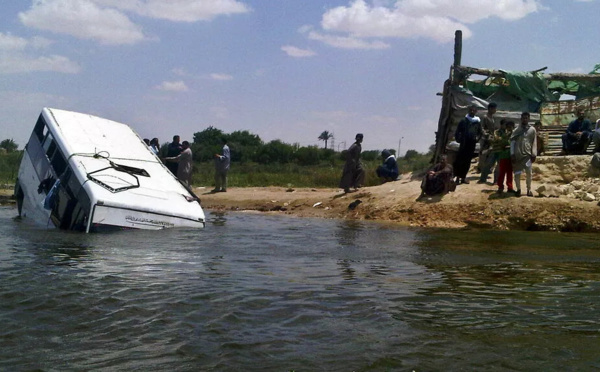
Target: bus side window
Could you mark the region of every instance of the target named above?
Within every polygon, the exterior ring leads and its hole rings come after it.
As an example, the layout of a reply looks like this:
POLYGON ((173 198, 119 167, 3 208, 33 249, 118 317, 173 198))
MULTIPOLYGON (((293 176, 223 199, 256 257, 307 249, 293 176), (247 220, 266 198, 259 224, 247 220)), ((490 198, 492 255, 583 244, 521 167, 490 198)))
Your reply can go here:
POLYGON ((60 150, 56 150, 53 157, 51 159, 51 163, 57 175, 59 176, 65 171, 67 164, 65 159, 60 150))
POLYGON ((56 149, 56 144, 51 133, 47 133, 47 135, 44 140, 43 145, 44 150, 48 158, 48 159, 52 159, 53 154, 56 149))
POLYGON ((43 118, 43 115, 40 115, 34 129, 34 132, 40 143, 43 141, 48 131, 47 128, 46 124, 43 118))

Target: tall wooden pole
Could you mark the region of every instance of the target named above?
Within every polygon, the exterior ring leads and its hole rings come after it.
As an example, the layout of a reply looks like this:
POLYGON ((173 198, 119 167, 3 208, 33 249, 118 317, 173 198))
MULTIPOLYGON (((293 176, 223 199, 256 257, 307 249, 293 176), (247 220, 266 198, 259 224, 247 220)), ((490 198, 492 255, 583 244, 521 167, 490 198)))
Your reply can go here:
POLYGON ((439 156, 444 153, 446 143, 448 142, 450 118, 451 114, 450 87, 457 84, 459 78, 455 72, 456 67, 461 66, 462 50, 462 30, 456 30, 455 33, 454 56, 454 61, 453 65, 450 69, 449 79, 444 83, 444 87, 442 95, 442 102, 438 124, 438 129, 436 133, 436 150, 431 163, 435 163, 439 160, 439 156))
POLYGON ((461 64, 462 50, 462 31, 460 30, 456 30, 455 33, 454 55, 454 61, 453 65, 456 66, 460 66, 461 64))

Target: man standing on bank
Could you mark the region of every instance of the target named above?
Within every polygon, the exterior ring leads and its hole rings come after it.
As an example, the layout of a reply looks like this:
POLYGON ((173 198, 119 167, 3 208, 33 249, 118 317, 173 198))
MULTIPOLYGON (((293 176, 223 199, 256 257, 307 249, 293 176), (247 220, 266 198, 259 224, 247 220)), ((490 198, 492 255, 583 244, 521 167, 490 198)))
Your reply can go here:
POLYGON ((532 165, 535 161, 537 156, 537 141, 536 130, 529 124, 530 114, 524 111, 521 115, 521 125, 513 131, 511 138, 510 151, 513 168, 516 187, 515 196, 521 197, 521 184, 520 179, 522 171, 525 170, 526 174, 526 178, 527 196, 533 196, 531 191, 532 171, 532 165))
POLYGON ((477 142, 478 142, 482 134, 482 129, 480 119, 476 116, 477 112, 477 106, 471 105, 467 114, 458 124, 455 134, 455 139, 460 145, 454 164, 454 172, 457 178, 456 182, 457 184, 462 183, 468 184, 469 182, 466 178, 473 158, 477 142))
POLYGON ((227 174, 230 167, 230 150, 227 144, 227 139, 223 136, 221 140, 223 144, 222 154, 215 154, 215 188, 210 192, 226 192, 227 188, 227 174))
POLYGON ((165 158, 167 165, 170 163, 174 163, 178 165, 177 170, 176 177, 183 183, 187 186, 191 186, 191 179, 193 163, 193 157, 189 142, 184 140, 182 143, 182 149, 181 153, 176 156, 170 157, 165 158))
POLYGON ((362 186, 364 181, 364 171, 360 162, 360 156, 362 149, 361 144, 363 140, 363 134, 359 133, 355 135, 355 143, 351 145, 346 154, 346 160, 340 184, 340 188, 344 189, 345 194, 350 192, 350 187, 352 187, 356 190, 362 186))
POLYGON ((486 114, 482 120, 482 136, 480 140, 479 163, 479 168, 481 172, 481 176, 477 183, 483 183, 487 182, 487 178, 497 161, 494 153, 491 149, 491 143, 494 137, 494 133, 500 127, 496 125, 494 115, 497 110, 497 104, 491 101, 488 105, 488 109, 486 114))
MULTIPOLYGON (((183 150, 182 145, 180 142, 180 135, 175 135, 172 142, 168 145, 167 152, 167 157, 171 158, 176 157, 181 154, 183 150)), ((166 165, 173 175, 177 176, 178 172, 178 162, 167 162, 166 165)))

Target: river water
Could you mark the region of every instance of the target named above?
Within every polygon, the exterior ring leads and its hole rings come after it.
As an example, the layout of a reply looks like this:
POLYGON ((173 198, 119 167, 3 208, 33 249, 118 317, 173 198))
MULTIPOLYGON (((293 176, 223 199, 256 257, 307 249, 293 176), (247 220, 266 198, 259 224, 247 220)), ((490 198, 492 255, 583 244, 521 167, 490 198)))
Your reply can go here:
POLYGON ((282 217, 236 213, 210 214, 206 230, 127 231, 102 235, 40 230, 13 219, 17 210, 5 206, 0 209, 0 370, 5 371, 212 371, 442 371, 465 370, 492 371, 578 371, 600 369, 600 245, 597 235, 511 232, 412 230, 372 223, 282 217))

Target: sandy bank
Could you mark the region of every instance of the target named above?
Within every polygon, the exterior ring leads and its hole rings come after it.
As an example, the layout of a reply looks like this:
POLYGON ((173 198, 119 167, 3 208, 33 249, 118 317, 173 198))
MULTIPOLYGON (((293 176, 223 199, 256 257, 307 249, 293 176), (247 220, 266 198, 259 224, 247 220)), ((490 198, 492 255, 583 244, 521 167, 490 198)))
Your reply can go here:
MULTIPOLYGON (((362 189, 355 193, 345 194, 339 189, 323 189, 266 187, 230 188, 227 193, 209 193, 210 188, 196 187, 195 192, 200 197, 204 208, 213 211, 251 211, 305 217, 332 218, 385 221, 407 226, 449 228, 465 228, 470 227, 503 230, 560 231, 567 232, 600 232, 600 224, 600 178, 592 179, 595 183, 588 191, 595 193, 596 201, 584 201, 564 195, 552 198, 538 196, 537 189, 542 185, 557 188, 572 185, 590 180, 589 156, 570 157, 542 157, 535 163, 533 188, 535 197, 516 197, 512 194, 496 195, 496 186, 491 184, 476 184, 478 174, 470 173, 471 184, 457 186, 456 191, 440 197, 417 199, 420 194, 420 179, 411 180, 410 175, 403 175, 399 181, 362 189)), ((13 204, 11 198, 13 190, 3 188, 0 192, 0 204, 13 204)), ((571 196, 578 193, 587 194, 581 190, 571 192, 571 196)))
MULTIPOLYGON (((511 194, 496 195, 496 186, 491 184, 477 184, 474 174, 469 185, 459 185, 456 191, 441 197, 425 198, 417 201, 420 191, 420 181, 405 178, 398 181, 377 186, 364 188, 355 193, 345 194, 339 189, 288 189, 275 187, 257 188, 230 188, 227 193, 210 194, 203 188, 195 189, 205 209, 216 211, 257 211, 275 214, 283 214, 307 217, 334 218, 387 221, 409 226, 448 228, 463 228, 470 227, 505 230, 512 229, 516 230, 582 232, 600 231, 600 208, 596 202, 587 202, 570 198, 516 197, 511 194)), ((534 191, 541 182, 534 182, 533 187, 534 191)))

